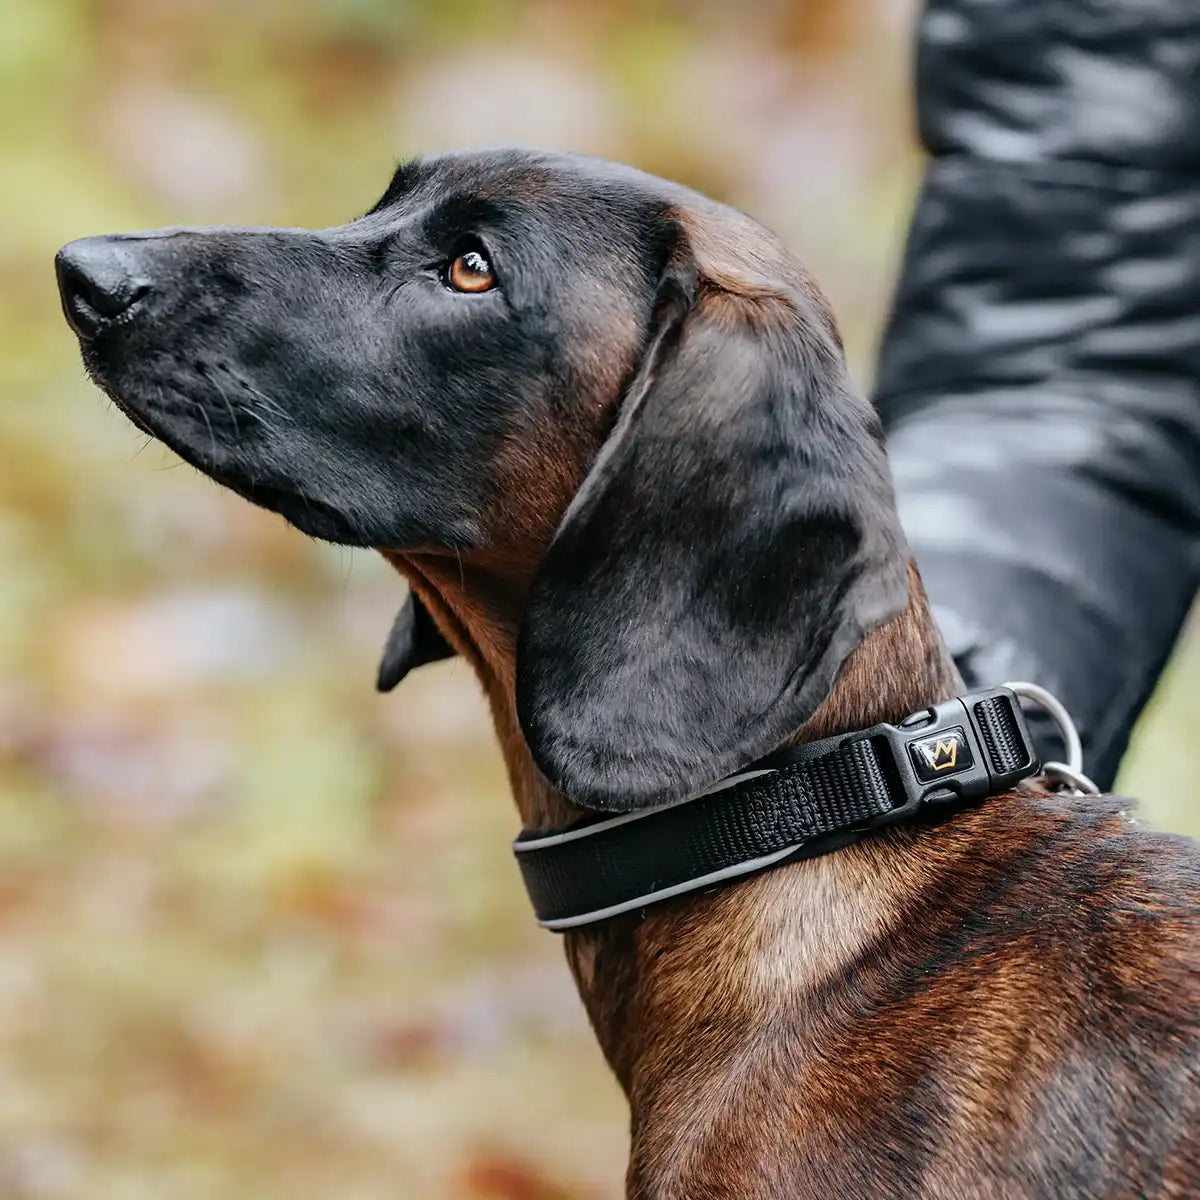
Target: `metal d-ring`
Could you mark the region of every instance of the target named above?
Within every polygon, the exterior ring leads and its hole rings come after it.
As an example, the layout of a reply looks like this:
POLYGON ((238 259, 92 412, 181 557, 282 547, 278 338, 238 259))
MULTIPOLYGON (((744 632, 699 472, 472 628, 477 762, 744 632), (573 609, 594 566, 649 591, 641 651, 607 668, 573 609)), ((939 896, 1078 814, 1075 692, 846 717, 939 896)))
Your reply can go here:
POLYGON ((1066 762, 1049 761, 1043 764, 1042 772, 1051 790, 1061 790, 1064 786, 1078 794, 1099 795, 1101 790, 1082 770, 1083 762, 1082 743, 1075 725, 1068 711, 1054 695, 1038 685, 1027 682, 1011 682, 1004 685, 1018 696, 1030 700, 1047 712, 1063 737, 1066 751, 1066 762))

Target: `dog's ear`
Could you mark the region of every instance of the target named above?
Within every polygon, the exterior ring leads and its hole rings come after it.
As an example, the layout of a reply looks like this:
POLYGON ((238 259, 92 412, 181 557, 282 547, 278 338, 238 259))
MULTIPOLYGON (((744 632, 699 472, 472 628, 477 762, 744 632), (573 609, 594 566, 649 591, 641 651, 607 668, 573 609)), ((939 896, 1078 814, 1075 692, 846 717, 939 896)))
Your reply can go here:
POLYGON ((381 692, 388 692, 397 686, 409 672, 419 666, 453 656, 455 652, 441 634, 425 606, 410 592, 394 621, 384 646, 377 676, 377 689, 381 692))
POLYGON ((773 750, 823 703, 846 657, 872 629, 899 614, 907 601, 907 559, 877 416, 849 381, 836 331, 816 288, 778 245, 748 219, 730 217, 715 233, 679 218, 646 351, 610 435, 555 534, 528 597, 518 640, 517 705, 522 728, 540 771, 569 798, 592 809, 624 811, 688 796, 773 750))

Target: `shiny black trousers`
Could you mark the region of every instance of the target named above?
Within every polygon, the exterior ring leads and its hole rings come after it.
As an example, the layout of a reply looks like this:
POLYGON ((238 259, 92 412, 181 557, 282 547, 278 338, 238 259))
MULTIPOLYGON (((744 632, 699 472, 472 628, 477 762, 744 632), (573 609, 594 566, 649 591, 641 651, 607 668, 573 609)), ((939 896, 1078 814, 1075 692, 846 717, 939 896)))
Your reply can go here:
POLYGON ((939 621, 969 685, 1028 679, 1050 688, 1072 711, 1084 737, 1086 768, 1103 787, 1111 783, 1132 726, 1163 668, 1200 581, 1200 0, 930 0, 918 27, 917 91, 920 132, 930 157, 879 362, 876 401, 886 423, 903 519, 939 621))

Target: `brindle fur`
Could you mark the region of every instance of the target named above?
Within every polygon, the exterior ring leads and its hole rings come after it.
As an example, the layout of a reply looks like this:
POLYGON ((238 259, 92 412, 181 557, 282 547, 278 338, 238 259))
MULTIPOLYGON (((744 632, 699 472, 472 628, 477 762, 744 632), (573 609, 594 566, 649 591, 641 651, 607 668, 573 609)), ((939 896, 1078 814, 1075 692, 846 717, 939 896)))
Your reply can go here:
MULTIPOLYGON (((1031 790, 1003 796, 945 822, 905 829, 708 894, 564 935, 566 955, 604 1054, 631 1102, 632 1140, 627 1193, 631 1200, 709 1200, 903 1196, 938 1198, 1186 1197, 1200 1194, 1200 966, 1195 917, 1180 896, 1195 891, 1195 866, 1184 859, 1177 839, 1155 836, 1131 823, 1123 801, 1056 798, 1031 790)), ((956 681, 913 568, 910 606, 852 654, 827 702, 793 740, 808 740, 902 716, 955 691, 956 681)), ((532 828, 558 826, 577 813, 533 769, 503 682, 481 669, 523 821, 532 828)), ((458 582, 441 577, 442 595, 458 606, 458 582)), ((472 643, 498 634, 447 628, 472 643)))
MULTIPOLYGON (((778 1200, 801 1197, 1060 1198, 1200 1195, 1200 948, 1196 939, 1200 865, 1190 844, 1137 827, 1119 800, 1054 798, 1029 788, 944 819, 895 829, 829 855, 565 935, 566 955, 603 1052, 629 1098, 633 1123, 627 1195, 638 1200, 778 1200)), ((625 407, 663 383, 682 339, 750 336, 840 372, 833 318, 810 280, 775 240, 746 218, 658 180, 565 158, 515 154, 409 163, 366 219, 319 235, 221 230, 172 243, 120 241, 120 262, 134 255, 151 294, 149 316, 79 328, 90 369, 129 414, 204 470, 319 536, 383 548, 452 648, 471 662, 488 696, 522 822, 542 830, 578 819, 581 810, 546 778, 563 766, 533 747, 520 705, 522 628, 546 561, 582 489, 592 486, 625 407), (436 328, 392 363, 379 360, 384 309, 372 288, 385 272, 383 245, 435 242, 460 219, 502 220, 522 228, 528 260, 511 268, 525 289, 523 341, 492 349, 509 328, 490 309, 488 340, 472 341, 432 291, 406 319, 435 310, 436 328), (407 442, 349 479, 305 467, 314 443, 340 455, 361 432, 353 398, 401 386, 418 397, 403 411, 427 458, 413 464, 407 442), (217 369, 239 406, 286 386, 294 429, 245 447, 222 441, 206 460, 210 423, 227 438, 204 380, 217 369), (453 338, 496 385, 504 419, 476 412, 458 443, 438 424, 413 420, 413 406, 472 405, 471 380, 427 362, 439 338, 453 338), (323 339, 318 370, 267 295, 243 300, 262 277, 320 307, 323 277, 337 280, 336 315, 314 314, 308 337, 323 339), (283 366, 258 353, 254 375, 236 335, 212 315, 219 290, 250 309, 239 318, 285 340, 283 366), (405 472, 428 473, 433 449, 445 495, 446 531, 431 527, 428 501, 405 472), (212 410, 204 425, 163 403, 161 386, 212 410), (545 272, 588 273, 588 291, 555 292, 545 272), (372 332, 370 372, 362 364, 360 333, 337 328, 348 312, 372 332), (182 342, 215 359, 206 372, 186 365, 182 342), (473 494, 461 466, 488 447, 472 468, 489 487, 473 494), (259 254, 276 243, 290 249, 285 270, 259 254), (540 237, 559 256, 535 259, 540 237)), ((934 626, 915 568, 908 564, 907 601, 871 618, 816 707, 798 705, 781 741, 803 741, 892 719, 951 694, 961 685, 934 626)), ((812 379, 839 437, 877 438, 856 397, 812 379)), ((867 521, 895 522, 889 491, 881 508, 864 507, 867 521)), ((670 458, 647 466, 673 487, 670 458)), ((878 487, 865 467, 848 489, 878 487)), ((842 440, 849 461, 874 450, 842 440)), ((69 314, 76 285, 63 273, 69 314)), ((389 677, 404 673, 403 644, 389 677)), ((893 576, 908 558, 897 542, 893 576)), ((649 564, 661 547, 639 547, 649 564)))

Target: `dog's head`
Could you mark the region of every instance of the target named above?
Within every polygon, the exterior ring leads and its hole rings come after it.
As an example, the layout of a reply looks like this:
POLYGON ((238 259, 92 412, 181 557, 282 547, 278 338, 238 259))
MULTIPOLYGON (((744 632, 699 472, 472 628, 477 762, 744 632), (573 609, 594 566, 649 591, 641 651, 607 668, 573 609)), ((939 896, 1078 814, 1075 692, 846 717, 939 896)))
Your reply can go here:
MULTIPOLYGON (((780 244, 746 217, 660 179, 595 160, 522 151, 421 159, 400 168, 381 201, 364 217, 334 229, 180 229, 84 240, 63 248, 57 262, 64 307, 92 375, 134 422, 210 476, 317 537, 351 545, 531 557, 517 649, 516 702, 522 727, 539 768, 569 797, 599 809, 624 809, 688 794, 774 748, 827 697, 843 660, 868 632, 904 608, 907 565, 877 419, 848 381, 836 332, 820 294, 780 244)), ((427 621, 403 619, 390 680, 403 670, 427 621)))

